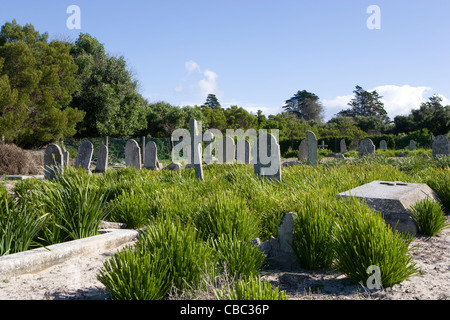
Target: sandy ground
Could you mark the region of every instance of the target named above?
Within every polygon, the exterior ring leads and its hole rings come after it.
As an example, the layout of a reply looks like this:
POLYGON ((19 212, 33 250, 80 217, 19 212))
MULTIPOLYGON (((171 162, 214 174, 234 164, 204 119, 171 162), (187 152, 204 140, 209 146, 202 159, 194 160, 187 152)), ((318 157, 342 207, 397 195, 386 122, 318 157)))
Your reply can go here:
MULTIPOLYGON (((370 290, 364 287, 353 284, 344 276, 336 273, 316 272, 311 272, 304 270, 298 270, 294 272, 267 272, 262 279, 269 281, 275 286, 279 286, 281 290, 286 290, 291 300, 364 300, 371 299, 394 300, 450 300, 450 230, 448 229, 434 238, 418 237, 412 243, 419 247, 411 252, 417 265, 421 269, 421 273, 390 288, 378 290, 370 290)), ((6 279, 0 277, 0 300, 71 300, 108 299, 109 295, 102 284, 97 280, 97 274, 106 259, 126 245, 133 245, 129 243, 114 250, 90 255, 82 258, 76 257, 66 262, 34 274, 27 274, 6 279)))

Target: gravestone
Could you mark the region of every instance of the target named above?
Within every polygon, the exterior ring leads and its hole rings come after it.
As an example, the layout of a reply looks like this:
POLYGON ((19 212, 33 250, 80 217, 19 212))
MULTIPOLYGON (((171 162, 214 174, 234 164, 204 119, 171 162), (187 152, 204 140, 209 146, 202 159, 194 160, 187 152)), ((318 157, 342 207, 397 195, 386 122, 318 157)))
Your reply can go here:
POLYGON ((218 141, 217 156, 218 162, 222 164, 230 164, 235 162, 235 143, 233 138, 229 136, 224 137, 218 141))
POLYGON ((306 131, 307 142, 308 148, 308 158, 307 162, 308 164, 313 166, 317 166, 318 162, 318 149, 317 140, 315 134, 311 131, 306 131))
POLYGON ((164 168, 162 169, 165 170, 176 171, 181 170, 183 166, 182 165, 181 163, 177 162, 173 162, 171 163, 164 168))
POLYGON ((197 179, 202 181, 204 180, 202 164, 202 133, 199 127, 198 122, 194 119, 190 119, 190 125, 191 147, 191 163, 193 166, 195 171, 195 175, 197 179))
POLYGON ((387 144, 386 140, 381 140, 380 143, 379 148, 382 150, 387 150, 387 144))
POLYGON ((280 146, 273 135, 266 132, 262 132, 259 136, 256 142, 256 160, 254 166, 254 172, 256 175, 265 177, 271 180, 275 179, 281 181, 281 161, 280 146))
POLYGON ((341 139, 340 144, 340 153, 343 154, 348 152, 346 145, 345 139, 341 139))
POLYGON ((321 145, 319 145, 317 146, 323 150, 329 146, 324 144, 326 143, 324 142, 323 140, 321 145))
POLYGON ((146 144, 145 149, 145 155, 144 167, 147 169, 153 170, 157 170, 158 171, 162 169, 163 165, 159 162, 157 154, 157 146, 155 142, 151 141, 146 144))
POLYGON ((250 143, 247 139, 242 139, 237 142, 236 147, 236 160, 238 164, 250 164, 250 160, 251 148, 250 143))
POLYGON ((125 158, 126 166, 129 167, 139 170, 141 169, 141 151, 139 145, 134 139, 131 139, 127 141, 125 148, 125 158))
POLYGON ((61 149, 63 156, 63 165, 67 167, 68 165, 69 167, 69 152, 64 148, 66 147, 62 146, 61 149))
POLYGON ((207 130, 203 135, 203 141, 206 145, 205 149, 203 151, 203 155, 204 161, 206 164, 210 164, 216 162, 218 162, 217 158, 213 155, 213 149, 217 151, 216 145, 215 136, 213 132, 209 130, 207 130))
POLYGON ((307 139, 305 139, 301 141, 299 148, 299 155, 298 160, 306 163, 308 160, 308 146, 307 139))
POLYGON ((409 150, 412 151, 416 149, 416 142, 414 140, 410 140, 409 146, 409 150))
POLYGON ((360 158, 364 156, 374 154, 375 152, 375 146, 370 138, 366 138, 361 141, 360 146, 359 144, 358 154, 360 158))
POLYGON ((439 155, 450 155, 450 142, 448 138, 442 135, 438 135, 434 140, 432 144, 432 156, 435 157, 439 155))
POLYGON ((105 145, 101 145, 98 151, 97 156, 97 160, 96 165, 95 172, 106 172, 108 169, 108 147, 105 145))
POLYGON ((61 148, 55 144, 50 144, 46 149, 44 155, 44 175, 45 179, 54 179, 57 173, 63 173, 63 156, 61 148))
POLYGON ((90 169, 89 171, 91 160, 92 160, 93 150, 94 149, 93 144, 89 141, 84 141, 80 146, 78 149, 78 152, 75 164, 75 168, 79 168, 80 167, 84 169, 88 173, 90 173, 90 169))
POLYGON ((413 205, 418 201, 426 198, 430 198, 438 201, 438 197, 435 193, 429 186, 425 184, 384 181, 373 181, 373 182, 360 186, 348 191, 336 195, 344 199, 355 197, 361 201, 363 201, 371 208, 375 211, 380 212, 383 216, 386 223, 400 232, 415 234, 417 233, 417 227, 408 210, 413 205))

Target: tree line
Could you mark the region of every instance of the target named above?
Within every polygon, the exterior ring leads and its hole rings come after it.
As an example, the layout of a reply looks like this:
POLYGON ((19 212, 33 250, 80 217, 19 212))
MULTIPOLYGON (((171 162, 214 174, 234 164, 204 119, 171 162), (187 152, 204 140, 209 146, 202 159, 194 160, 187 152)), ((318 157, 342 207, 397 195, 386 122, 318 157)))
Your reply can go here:
POLYGON ((360 137, 379 134, 408 134, 414 132, 436 135, 450 132, 450 106, 443 106, 440 96, 434 95, 407 116, 398 116, 390 120, 379 95, 376 91, 370 92, 359 86, 355 86, 354 97, 348 104, 348 109, 342 110, 327 122, 323 121, 324 108, 316 94, 303 90, 296 93, 285 102, 282 113, 265 116, 260 109, 255 115, 238 106, 223 108, 214 94, 209 94, 202 106, 175 106, 163 101, 150 102, 139 93, 139 83, 128 69, 124 57, 116 57, 107 53, 103 44, 89 34, 83 33, 73 42, 61 40, 49 40, 48 33, 39 33, 30 23, 22 27, 14 21, 3 24, 0 31, 0 135, 4 141, 14 143, 23 148, 38 148, 69 137, 117 137, 144 136, 156 138, 169 138, 175 128, 188 128, 190 117, 204 122, 204 128, 214 128, 224 131, 228 129, 279 129, 280 140, 291 140, 303 138, 306 130, 310 130, 320 137, 356 136, 360 137))

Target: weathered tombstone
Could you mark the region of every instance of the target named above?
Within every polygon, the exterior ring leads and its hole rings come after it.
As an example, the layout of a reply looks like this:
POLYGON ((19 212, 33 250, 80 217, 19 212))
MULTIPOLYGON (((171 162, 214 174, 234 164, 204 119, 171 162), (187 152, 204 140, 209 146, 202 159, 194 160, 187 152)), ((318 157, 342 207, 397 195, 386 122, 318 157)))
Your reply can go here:
POLYGON ((383 216, 386 223, 400 232, 415 234, 417 233, 417 227, 408 210, 413 205, 418 201, 427 198, 438 201, 438 197, 434 191, 426 184, 396 182, 388 181, 373 181, 373 182, 360 186, 348 191, 335 195, 345 199, 354 197, 362 201, 375 211, 380 212, 383 216))
POLYGON ((343 154, 348 152, 346 145, 345 139, 341 139, 340 144, 340 153, 343 154))
POLYGON ((435 157, 439 155, 450 155, 450 142, 448 138, 442 135, 438 135, 434 140, 432 144, 432 156, 435 157))
POLYGON ((62 146, 61 149, 63 156, 63 165, 65 166, 69 166, 69 152, 64 148, 66 147, 62 146))
POLYGON ((256 146, 257 150, 256 155, 256 161, 254 165, 254 172, 256 175, 265 177, 269 179, 276 179, 281 181, 281 162, 280 145, 278 144, 276 139, 273 135, 266 132, 262 132, 258 137, 256 146))
POLYGON ((46 149, 44 155, 44 175, 46 179, 54 179, 57 173, 63 173, 63 156, 61 148, 55 144, 50 144, 46 149))
POLYGON ((379 148, 382 150, 387 150, 387 144, 386 140, 382 140, 381 139, 379 148))
POLYGON ((226 136, 221 139, 218 141, 217 156, 218 162, 222 164, 230 164, 235 162, 235 143, 233 138, 229 136, 226 136))
POLYGON ((95 172, 106 172, 108 168, 108 147, 105 145, 101 145, 98 151, 97 156, 97 160, 96 165, 95 172))
POLYGON ((215 150, 216 143, 214 134, 211 130, 207 130, 203 135, 203 141, 206 145, 205 149, 203 151, 203 157, 204 161, 206 164, 210 164, 218 161, 217 160, 213 155, 213 149, 215 150))
POLYGON ((299 148, 299 155, 298 160, 302 162, 307 162, 308 160, 308 146, 307 139, 305 139, 301 141, 299 148))
POLYGON ((306 131, 306 136, 308 148, 308 158, 307 162, 308 164, 313 166, 317 166, 318 162, 318 149, 317 140, 315 134, 311 131, 306 131))
POLYGON ((93 144, 89 141, 84 141, 80 146, 78 149, 78 152, 75 164, 75 168, 81 167, 81 168, 85 169, 87 173, 90 173, 90 169, 89 171, 91 160, 92 160, 93 150, 94 149, 93 144))
POLYGON ((127 167, 131 167, 137 170, 141 170, 141 153, 139 145, 134 139, 132 139, 127 141, 125 148, 125 159, 126 165, 127 167))
POLYGON ((416 142, 414 140, 410 140, 409 149, 411 151, 416 149, 416 142))
POLYGON ((364 156, 374 154, 375 152, 375 146, 370 138, 366 138, 361 141, 358 151, 358 154, 360 158, 364 156))
POLYGON ((329 146, 324 144, 326 143, 324 142, 323 140, 321 145, 319 145, 317 146, 323 150, 329 146))
POLYGON ((181 170, 183 166, 181 163, 177 162, 173 162, 171 163, 164 168, 163 169, 163 170, 167 170, 176 171, 181 170))
POLYGON ((146 158, 145 156, 144 166, 146 169, 155 170, 161 170, 162 166, 158 159, 157 152, 157 147, 155 142, 151 141, 146 144, 145 148, 145 152, 146 158))
POLYGON ((250 164, 250 158, 251 148, 250 143, 247 139, 242 139, 237 142, 236 147, 236 159, 238 164, 250 164))
POLYGON ((190 126, 191 146, 190 151, 191 149, 191 163, 194 167, 195 171, 195 175, 197 179, 202 181, 204 180, 202 164, 202 133, 198 123, 195 119, 190 119, 190 126))

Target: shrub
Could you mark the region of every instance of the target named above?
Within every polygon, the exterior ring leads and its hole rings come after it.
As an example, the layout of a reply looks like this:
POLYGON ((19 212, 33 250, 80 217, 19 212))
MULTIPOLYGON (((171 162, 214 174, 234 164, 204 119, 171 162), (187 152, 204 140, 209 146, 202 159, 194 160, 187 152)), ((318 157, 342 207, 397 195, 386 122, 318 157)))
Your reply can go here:
POLYGON ((450 178, 449 169, 445 170, 434 170, 429 176, 426 181, 429 187, 435 191, 441 201, 443 206, 446 210, 450 212, 450 178))
POLYGON ((111 294, 114 300, 159 300, 163 298, 170 289, 169 266, 168 260, 162 250, 156 250, 152 252, 139 252, 129 247, 127 247, 103 263, 103 267, 97 276, 98 280, 102 283, 111 294))
POLYGON ((211 237, 216 238, 224 234, 229 235, 233 235, 238 239, 246 241, 258 236, 259 227, 258 223, 244 201, 240 197, 221 189, 219 192, 213 194, 206 200, 193 217, 194 224, 198 229, 204 240, 206 240, 211 237))
POLYGON ((431 236, 435 236, 443 230, 450 227, 443 213, 441 205, 432 199, 427 198, 416 202, 409 210, 413 219, 416 222, 419 232, 425 235, 431 236))
POLYGON ((97 235, 100 222, 109 214, 110 206, 103 206, 107 194, 101 189, 96 186, 93 177, 82 170, 71 169, 67 170, 65 174, 57 176, 54 182, 41 183, 38 197, 44 206, 40 209, 49 214, 49 218, 43 231, 42 237, 47 244, 52 244, 89 237, 97 235))
POLYGON ((315 199, 307 198, 302 206, 296 210, 297 215, 294 218, 293 250, 301 266, 307 269, 314 269, 330 267, 333 261, 334 254, 333 250, 331 233, 333 225, 333 220, 332 213, 324 199, 315 199))
POLYGON ((3 186, 0 190, 0 256, 16 253, 28 250, 34 243, 34 238, 42 228, 45 220, 45 216, 41 216, 30 208, 25 201, 20 203, 15 202, 7 193, 3 186))
POLYGON ((270 283, 261 281, 258 277, 245 280, 241 280, 235 283, 234 287, 227 289, 222 289, 216 290, 216 298, 219 300, 288 300, 288 296, 287 296, 285 291, 279 291, 279 288, 273 289, 270 283))
POLYGON ((216 239, 211 240, 212 247, 215 249, 218 259, 219 271, 229 274, 232 278, 237 280, 239 279, 253 277, 257 275, 263 265, 265 258, 265 254, 249 241, 242 241, 230 235, 223 235, 216 239))
POLYGON ((174 288, 181 291, 200 286, 202 277, 206 274, 214 272, 211 266, 215 266, 215 260, 212 248, 202 241, 194 227, 189 224, 183 227, 179 219, 167 217, 159 217, 146 228, 136 244, 136 250, 142 255, 160 250, 163 257, 168 265, 168 273, 169 279, 174 288))
POLYGON ((0 174, 17 175, 21 174, 25 175, 30 174, 37 174, 39 171, 39 164, 35 161, 34 157, 19 147, 13 144, 5 144, 0 142, 0 174))
POLYGON ((336 265, 338 270, 344 274, 351 280, 356 283, 362 282, 364 284, 368 277, 367 268, 371 266, 378 266, 381 271, 381 284, 385 287, 389 287, 406 279, 416 274, 418 270, 412 262, 412 257, 408 254, 409 248, 412 238, 405 234, 398 233, 387 226, 381 215, 373 211, 366 205, 353 198, 353 200, 342 201, 339 207, 339 219, 333 231, 333 245, 336 255, 336 265))

